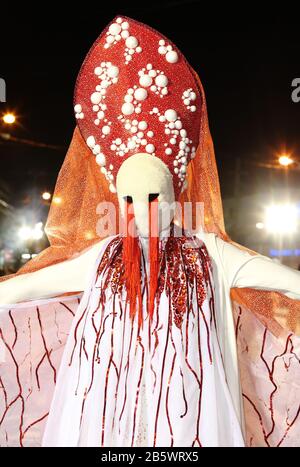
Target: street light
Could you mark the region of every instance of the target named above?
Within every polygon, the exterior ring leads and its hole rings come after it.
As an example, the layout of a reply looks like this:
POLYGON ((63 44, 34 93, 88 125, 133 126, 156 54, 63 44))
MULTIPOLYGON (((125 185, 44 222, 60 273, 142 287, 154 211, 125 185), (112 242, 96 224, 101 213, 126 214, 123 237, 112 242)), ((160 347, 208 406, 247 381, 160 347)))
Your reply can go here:
POLYGON ((10 125, 14 124, 16 120, 16 116, 12 113, 8 112, 9 113, 4 114, 2 118, 3 122, 6 124, 10 125))
POLYGON ((288 167, 294 163, 294 160, 288 155, 286 154, 282 154, 278 159, 279 164, 284 167, 288 167))
POLYGON ((51 194, 48 192, 44 192, 42 195, 42 199, 46 201, 50 200, 51 198, 51 194))

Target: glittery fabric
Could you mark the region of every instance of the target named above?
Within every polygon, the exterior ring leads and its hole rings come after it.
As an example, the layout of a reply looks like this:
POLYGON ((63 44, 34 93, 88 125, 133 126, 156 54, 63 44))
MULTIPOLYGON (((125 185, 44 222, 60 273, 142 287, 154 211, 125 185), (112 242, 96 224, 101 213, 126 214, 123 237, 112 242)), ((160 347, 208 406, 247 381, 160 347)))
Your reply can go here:
POLYGON ((234 312, 240 371, 243 396, 246 427, 246 442, 248 447, 299 447, 300 431, 300 401, 299 392, 300 370, 300 338, 294 334, 283 329, 274 319, 266 318, 262 315, 255 315, 244 306, 235 303, 234 312))
POLYGON ((40 446, 52 399, 57 378, 58 371, 71 325, 77 310, 82 295, 74 297, 66 297, 62 299, 42 300, 32 303, 15 305, 13 309, 0 309, 0 447, 35 447, 40 446))
MULTIPOLYGON (((177 238, 172 235, 166 239, 160 241, 160 263, 158 284, 156 298, 156 309, 159 305, 159 300, 162 293, 165 292, 170 301, 171 312, 170 317, 172 321, 180 329, 187 310, 188 304, 191 300, 194 292, 197 300, 197 304, 200 310, 204 301, 206 294, 205 290, 210 285, 211 263, 207 250, 201 241, 192 237, 181 237, 177 238)), ((106 271, 102 284, 103 292, 103 300, 107 289, 109 288, 113 294, 118 294, 119 300, 123 296, 127 294, 124 275, 124 265, 122 259, 123 242, 121 237, 116 237, 107 247, 98 268, 99 275, 106 271)), ((141 285, 142 290, 147 291, 149 278, 144 274, 144 281, 141 285)), ((105 302, 101 299, 103 306, 105 306, 105 302)))
POLYGON ((205 246, 191 237, 171 238, 161 240, 160 251, 160 266, 161 270, 159 288, 156 298, 153 319, 149 319, 147 303, 146 270, 142 266, 143 322, 139 327, 137 316, 130 317, 120 263, 122 256, 122 238, 116 238, 108 246, 90 288, 84 296, 73 323, 60 372, 43 442, 43 446, 171 446, 243 446, 243 439, 228 390, 221 355, 216 336, 213 281, 211 267, 205 246), (224 417, 217 416, 221 409, 224 417), (170 269, 174 273, 170 282, 170 269))

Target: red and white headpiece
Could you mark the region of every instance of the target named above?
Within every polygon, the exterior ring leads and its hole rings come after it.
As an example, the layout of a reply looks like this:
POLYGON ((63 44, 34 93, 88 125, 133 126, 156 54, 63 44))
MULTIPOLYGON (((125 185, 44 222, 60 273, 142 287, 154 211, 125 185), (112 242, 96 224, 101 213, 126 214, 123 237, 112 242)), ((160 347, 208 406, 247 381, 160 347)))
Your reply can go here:
POLYGON ((156 31, 145 25, 128 18, 118 17, 105 28, 90 50, 81 68, 76 85, 74 101, 74 107, 78 125, 84 139, 96 158, 96 162, 101 166, 101 170, 108 180, 111 191, 116 192, 115 182, 118 171, 124 160, 137 153, 148 153, 160 158, 168 167, 173 176, 174 190, 176 197, 184 189, 187 166, 189 162, 195 155, 199 140, 200 119, 202 102, 195 74, 180 51, 168 40, 156 31))

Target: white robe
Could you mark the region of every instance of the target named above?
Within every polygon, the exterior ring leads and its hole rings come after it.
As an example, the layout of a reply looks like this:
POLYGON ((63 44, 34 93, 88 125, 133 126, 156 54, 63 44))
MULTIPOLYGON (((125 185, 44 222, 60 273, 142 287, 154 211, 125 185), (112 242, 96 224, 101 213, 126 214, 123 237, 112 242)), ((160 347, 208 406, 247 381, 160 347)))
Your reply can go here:
MULTIPOLYGON (((0 307, 0 326, 11 353, 7 350, 0 338, 0 373, 5 387, 0 398, 0 414, 3 419, 0 431, 0 445, 12 445, 39 445, 47 419, 47 413, 53 394, 55 383, 53 376, 54 367, 59 368, 67 334, 71 336, 70 323, 74 326, 73 311, 82 310, 83 303, 90 294, 89 282, 95 274, 93 263, 98 264, 103 250, 111 239, 106 239, 76 258, 0 284, 0 303, 9 303, 0 307), (66 299, 43 299, 43 297, 55 297, 62 293, 84 289, 85 293, 79 309, 77 303, 77 295, 66 299), (19 400, 25 403, 23 422, 22 441, 19 432, 21 414, 19 400), (41 323, 37 318, 36 307, 40 307, 41 323), (12 304, 12 296, 22 303, 12 304), (24 303, 30 296, 35 300, 24 303), (20 379, 22 391, 18 396, 20 379), (15 375, 15 366, 19 373, 15 375), (12 361, 12 354, 17 361, 12 361), (37 386, 37 375, 40 382, 37 386), (45 347, 50 351, 45 353, 45 347)), ((223 241, 213 234, 202 234, 198 235, 203 239, 212 261, 216 315, 216 319, 220 348, 224 364, 222 368, 218 367, 214 377, 212 387, 224 380, 223 369, 225 373, 230 399, 227 398, 226 385, 223 385, 223 403, 212 395, 209 400, 213 403, 209 407, 218 407, 218 418, 222 424, 226 423, 226 414, 231 414, 237 436, 229 440, 216 435, 216 423, 211 421, 214 441, 204 441, 222 444, 240 443, 240 428, 243 429, 243 409, 237 359, 236 340, 230 297, 230 287, 247 287, 280 291, 292 298, 300 299, 300 273, 260 255, 252 256, 236 247, 223 241), (220 405, 225 408, 223 414, 220 409, 220 405)), ((142 378, 140 398, 143 398, 146 415, 136 417, 138 421, 147 420, 148 414, 149 397, 144 390, 144 382, 142 378)), ((79 442, 78 434, 71 425, 68 436, 74 436, 68 442, 75 445, 79 442)), ((45 442, 51 444, 51 425, 49 421, 45 434, 45 442)), ((215 365, 220 361, 212 329, 212 340, 214 341, 215 365)), ((298 424, 288 434, 297 438, 298 424)), ((168 424, 166 428, 169 437, 165 444, 170 443, 170 429, 168 424)), ((66 360, 69 344, 66 345, 63 359, 66 360)), ((297 400, 297 388, 293 388, 293 393, 297 400)), ((138 442, 142 444, 149 442, 140 438, 138 442)), ((62 389, 57 383, 56 392, 62 389)), ((169 395, 169 401, 173 404, 173 399, 169 395)), ((106 345, 110 345, 106 339, 106 345)))
MULTIPOLYGON (((193 310, 185 312, 180 329, 175 325, 171 315, 170 298, 163 292, 150 329, 148 316, 145 320, 139 333, 136 319, 133 325, 123 298, 120 308, 118 300, 109 299, 101 311, 99 307, 101 292, 101 277, 91 279, 76 314, 62 362, 43 441, 43 446, 188 446, 244 446, 242 431, 228 387, 210 303, 215 294, 214 290, 206 289, 206 297, 201 310, 197 312, 196 291, 192 293, 193 310)), ((111 292, 107 291, 106 295, 110 298, 111 292)), ((96 267, 102 256, 101 251, 96 267)), ((214 309, 218 316, 218 306, 214 309)))

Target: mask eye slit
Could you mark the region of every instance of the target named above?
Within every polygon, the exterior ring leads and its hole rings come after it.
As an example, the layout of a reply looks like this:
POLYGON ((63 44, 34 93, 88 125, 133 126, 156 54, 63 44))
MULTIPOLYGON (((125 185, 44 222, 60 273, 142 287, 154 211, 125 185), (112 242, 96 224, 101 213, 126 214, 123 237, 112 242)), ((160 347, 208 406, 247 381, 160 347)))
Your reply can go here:
POLYGON ((133 202, 133 200, 131 196, 124 196, 123 198, 128 204, 132 204, 133 202))
POLYGON ((158 198, 159 194, 160 193, 150 193, 148 198, 150 203, 158 198))

